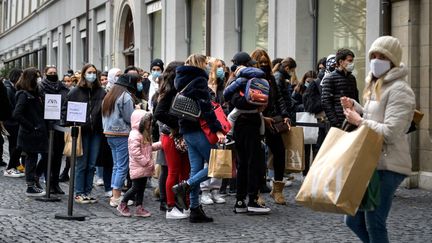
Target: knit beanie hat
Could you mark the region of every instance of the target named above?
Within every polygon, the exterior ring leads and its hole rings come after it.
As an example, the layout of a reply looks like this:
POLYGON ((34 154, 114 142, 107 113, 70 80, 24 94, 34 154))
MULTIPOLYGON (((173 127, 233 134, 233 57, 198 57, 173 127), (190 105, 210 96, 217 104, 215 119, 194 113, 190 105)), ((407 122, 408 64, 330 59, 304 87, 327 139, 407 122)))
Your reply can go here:
POLYGON ((371 54, 375 52, 378 52, 384 55, 397 67, 399 67, 401 62, 402 52, 402 48, 400 43, 398 39, 394 37, 390 36, 381 36, 374 41, 371 46, 368 53, 369 57, 369 59, 371 58, 371 54))
POLYGON ((327 56, 326 63, 326 69, 329 70, 331 69, 329 68, 336 64, 336 56, 335 54, 331 54, 327 56))
POLYGON ((150 69, 150 70, 155 66, 156 66, 160 67, 163 72, 164 70, 164 64, 162 60, 157 58, 155 59, 151 62, 150 69))

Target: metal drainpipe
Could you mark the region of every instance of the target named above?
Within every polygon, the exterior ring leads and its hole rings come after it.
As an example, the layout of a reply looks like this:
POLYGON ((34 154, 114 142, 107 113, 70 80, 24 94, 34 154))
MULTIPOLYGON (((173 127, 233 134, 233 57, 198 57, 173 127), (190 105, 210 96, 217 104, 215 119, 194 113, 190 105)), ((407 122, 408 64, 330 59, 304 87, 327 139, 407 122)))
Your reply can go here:
POLYGON ((185 37, 185 41, 187 44, 187 55, 190 55, 191 53, 191 0, 185 0, 185 37))
POLYGON ((381 13, 381 21, 382 25, 380 25, 380 36, 385 35, 391 35, 391 0, 381 0, 380 6, 381 8, 380 15, 381 13))
POLYGON ((318 1, 316 0, 310 0, 309 3, 309 13, 313 19, 313 33, 312 41, 313 39, 312 50, 312 70, 318 71, 316 69, 316 65, 315 65, 318 59, 317 49, 318 41, 318 1))
POLYGON ((90 31, 89 33, 89 0, 86 0, 86 15, 85 13, 86 20, 86 44, 85 57, 84 59, 85 63, 89 63, 89 44, 90 40, 89 35, 90 31))
POLYGON ((242 32, 241 34, 242 28, 242 19, 243 13, 242 8, 243 4, 243 0, 236 0, 235 5, 235 29, 238 34, 238 51, 241 51, 242 49, 242 32))
POLYGON ((205 43, 205 50, 206 56, 211 56, 211 8, 211 0, 206 0, 206 4, 205 2, 206 8, 205 12, 206 24, 206 29, 205 34, 206 32, 205 43))
POLYGON ((278 41, 277 43, 278 23, 278 0, 275 0, 275 8, 274 17, 275 21, 274 26, 274 59, 278 58, 277 57, 277 47, 278 41))

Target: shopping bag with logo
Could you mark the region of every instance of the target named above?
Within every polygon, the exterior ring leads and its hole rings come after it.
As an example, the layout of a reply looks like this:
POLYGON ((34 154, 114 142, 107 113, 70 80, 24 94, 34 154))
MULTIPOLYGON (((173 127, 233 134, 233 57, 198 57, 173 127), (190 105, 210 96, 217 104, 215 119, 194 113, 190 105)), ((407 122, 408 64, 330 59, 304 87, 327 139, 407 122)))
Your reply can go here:
MULTIPOLYGON (((304 134, 304 144, 315 144, 317 143, 318 135, 319 128, 317 127, 304 126, 303 128, 304 134)), ((297 112, 296 115, 296 122, 299 123, 304 123, 317 124, 317 120, 314 114, 307 112, 297 112)))
POLYGON ((232 151, 224 148, 226 147, 222 145, 222 148, 211 149, 208 168, 208 175, 209 177, 218 178, 232 178, 232 151))
POLYGON ((324 141, 295 199, 298 203, 317 211, 320 211, 355 215, 365 194, 368 184, 377 165, 380 157, 383 140, 382 136, 378 134, 366 126, 360 126, 357 130, 350 132, 346 132, 337 128, 331 128, 324 141))
MULTIPOLYGON (((225 135, 230 131, 231 127, 231 125, 228 120, 220 104, 217 103, 212 101, 212 106, 217 119, 221 125, 222 129, 223 130, 221 132, 225 135)), ((217 143, 218 142, 218 138, 216 134, 211 131, 206 121, 202 118, 198 121, 200 121, 200 125, 202 130, 206 136, 209 142, 213 145, 217 143)))
POLYGON ((303 127, 291 127, 289 131, 282 133, 281 134, 284 143, 285 149, 285 170, 288 172, 299 172, 303 171, 305 167, 304 154, 304 146, 303 127))
MULTIPOLYGON (((68 157, 70 157, 72 154, 72 138, 70 130, 69 131, 64 133, 65 146, 63 152, 64 155, 68 157)), ((77 139, 76 156, 79 157, 83 155, 82 143, 81 132, 81 127, 78 127, 78 135, 77 139)))

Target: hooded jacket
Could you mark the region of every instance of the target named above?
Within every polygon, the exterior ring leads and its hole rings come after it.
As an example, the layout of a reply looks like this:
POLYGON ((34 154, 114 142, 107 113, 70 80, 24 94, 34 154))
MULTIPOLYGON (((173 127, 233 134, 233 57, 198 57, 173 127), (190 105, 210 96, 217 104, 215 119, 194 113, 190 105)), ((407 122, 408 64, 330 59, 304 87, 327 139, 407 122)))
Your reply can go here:
MULTIPOLYGON (((392 68, 383 78, 383 84, 381 88, 380 100, 377 99, 375 91, 370 96, 363 108, 359 103, 354 102, 355 108, 359 113, 363 114, 363 120, 361 124, 367 126, 376 132, 384 136, 384 143, 377 169, 380 170, 388 170, 402 174, 410 175, 411 171, 411 162, 410 149, 407 132, 410 126, 412 120, 415 107, 415 95, 411 88, 404 78, 408 73, 407 69, 402 63, 401 66, 392 68)), ((366 79, 366 86, 372 79, 372 75, 370 72, 366 79)))
MULTIPOLYGON (((174 85, 177 91, 179 92, 190 83, 190 85, 181 93, 185 96, 193 99, 197 101, 199 106, 201 110, 201 118, 206 121, 211 131, 215 133, 222 130, 221 125, 217 119, 212 107, 211 102, 210 94, 208 88, 208 77, 206 73, 203 69, 197 67, 191 66, 181 66, 176 69, 176 76, 174 81, 174 85)), ((180 133, 184 134, 190 132, 200 131, 201 127, 199 121, 191 121, 184 119, 179 119, 180 133)))
POLYGON ((145 144, 142 142, 143 136, 139 131, 139 127, 141 120, 145 117, 147 112, 143 110, 135 110, 130 117, 132 129, 129 135, 128 141, 129 161, 129 171, 131 179, 135 179, 139 178, 152 176, 154 169, 154 161, 152 157, 152 152, 156 150, 160 150, 162 146, 160 142, 154 143, 155 144, 147 143, 145 144))

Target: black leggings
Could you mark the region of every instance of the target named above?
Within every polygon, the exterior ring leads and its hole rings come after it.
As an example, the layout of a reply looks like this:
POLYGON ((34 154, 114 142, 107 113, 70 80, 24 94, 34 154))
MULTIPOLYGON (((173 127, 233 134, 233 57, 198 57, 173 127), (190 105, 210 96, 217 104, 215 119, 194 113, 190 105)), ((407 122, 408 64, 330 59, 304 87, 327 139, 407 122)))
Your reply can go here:
POLYGON ((282 138, 280 134, 271 134, 270 132, 266 132, 266 143, 268 146, 273 155, 274 178, 275 181, 282 181, 283 179, 284 174, 285 170, 285 149, 284 144, 282 138))
POLYGON ((166 184, 168 172, 168 166, 164 165, 161 165, 161 172, 159 178, 159 183, 160 197, 160 201, 162 202, 166 202, 166 184))
MULTIPOLYGON (((8 164, 7 169, 17 168, 20 164, 19 160, 21 155, 21 149, 17 147, 17 142, 18 132, 19 126, 5 126, 6 129, 10 135, 9 137, 8 135, 8 146, 10 159, 8 164)), ((24 159, 23 162, 24 164, 24 159)))
POLYGON ((143 198, 147 180, 147 177, 141 177, 143 178, 132 179, 132 186, 124 195, 122 202, 126 203, 130 200, 135 200, 135 205, 137 206, 142 205, 143 201, 143 198))

